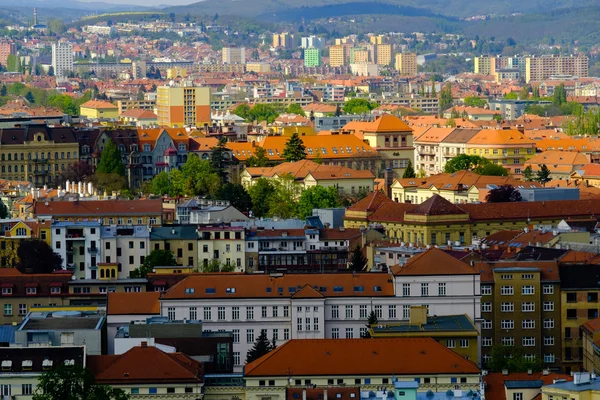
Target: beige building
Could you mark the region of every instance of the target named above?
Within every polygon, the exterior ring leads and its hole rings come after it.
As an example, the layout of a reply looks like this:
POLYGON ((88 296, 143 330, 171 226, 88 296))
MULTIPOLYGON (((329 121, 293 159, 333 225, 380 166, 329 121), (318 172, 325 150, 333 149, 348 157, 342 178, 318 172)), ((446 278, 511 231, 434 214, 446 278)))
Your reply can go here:
POLYGON ((248 72, 263 73, 267 73, 271 72, 270 64, 266 63, 263 63, 255 62, 253 63, 247 63, 246 66, 246 71, 248 72))
POLYGON ((480 56, 478 57, 474 57, 474 74, 488 75, 495 76, 496 70, 496 56, 480 56))
POLYGON ((376 63, 380 65, 386 66, 391 64, 392 58, 392 44, 376 44, 376 63))
POLYGON ((198 253, 198 234, 194 225, 182 225, 180 226, 167 226, 152 228, 150 235, 150 242, 151 250, 157 249, 164 250, 168 250, 172 252, 177 262, 177 265, 186 266, 196 266, 198 253))
POLYGON ((128 278, 131 271, 137 268, 144 263, 146 257, 150 251, 150 230, 147 226, 139 225, 126 225, 122 226, 105 226, 101 227, 101 236, 100 245, 104 261, 110 263, 115 263, 118 265, 117 278, 120 279, 128 278))
POLYGON ((216 226, 203 226, 198 229, 198 270, 204 270, 212 260, 217 260, 223 265, 230 266, 234 266, 236 272, 245 272, 245 233, 244 228, 240 227, 222 226, 214 225, 216 226))
POLYGON ((526 62, 525 79, 527 83, 534 81, 541 81, 557 75, 568 76, 575 76, 580 78, 588 76, 588 62, 589 60, 587 56, 582 56, 572 55, 568 56, 552 55, 544 55, 536 57, 527 57, 526 62))
POLYGON ((346 64, 346 60, 345 53, 346 55, 345 47, 341 45, 336 45, 329 48, 329 63, 331 67, 336 67, 342 66, 346 64))
POLYGON ((211 107, 210 105, 211 95, 210 87, 179 86, 162 86, 157 88, 156 113, 158 117, 158 122, 159 126, 176 127, 192 126, 198 127, 211 122, 211 107))
POLYGON ((243 47, 236 48, 228 47, 224 47, 222 50, 222 62, 225 64, 245 64, 245 48, 243 47))
POLYGON ((416 76, 418 71, 417 56, 415 53, 398 53, 395 57, 395 66, 396 70, 398 70, 401 75, 412 76, 416 76))

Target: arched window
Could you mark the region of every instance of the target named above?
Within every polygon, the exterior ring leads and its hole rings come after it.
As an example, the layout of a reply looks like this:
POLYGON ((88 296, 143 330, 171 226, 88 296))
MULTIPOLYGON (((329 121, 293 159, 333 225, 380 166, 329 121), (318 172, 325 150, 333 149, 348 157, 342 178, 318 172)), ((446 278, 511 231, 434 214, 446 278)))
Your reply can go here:
POLYGON ((9 164, 8 169, 8 173, 11 173, 12 172, 12 168, 9 164))
POLYGON ((8 154, 8 161, 11 161, 11 156, 12 156, 9 152, 8 154))
POLYGON ((100 272, 100 277, 103 278, 104 278, 105 273, 104 275, 104 269, 101 269, 100 272))
POLYGON ((111 278, 115 278, 116 277, 115 274, 115 270, 113 269, 111 269, 111 278))
POLYGON ((54 157, 56 159, 58 159, 58 152, 55 152, 54 157))

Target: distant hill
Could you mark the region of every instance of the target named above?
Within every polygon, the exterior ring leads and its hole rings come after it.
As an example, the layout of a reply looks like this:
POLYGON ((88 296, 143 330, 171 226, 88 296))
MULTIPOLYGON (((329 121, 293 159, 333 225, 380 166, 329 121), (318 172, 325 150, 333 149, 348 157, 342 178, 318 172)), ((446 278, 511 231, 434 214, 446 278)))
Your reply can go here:
MULTIPOLYGON (((508 15, 516 13, 531 14, 546 12, 558 9, 593 6, 598 5, 598 0, 505 0, 496 2, 471 0, 385 0, 385 3, 395 6, 422 9, 427 9, 433 14, 455 17, 466 17, 478 15, 508 15)), ((269 14, 278 14, 298 8, 298 3, 294 0, 207 0, 185 6, 167 7, 165 11, 181 14, 202 15, 232 15, 250 17, 269 14)), ((350 0, 304 0, 301 5, 308 8, 340 5, 350 3, 365 2, 350 0)), ((370 2, 375 5, 383 2, 370 2)))

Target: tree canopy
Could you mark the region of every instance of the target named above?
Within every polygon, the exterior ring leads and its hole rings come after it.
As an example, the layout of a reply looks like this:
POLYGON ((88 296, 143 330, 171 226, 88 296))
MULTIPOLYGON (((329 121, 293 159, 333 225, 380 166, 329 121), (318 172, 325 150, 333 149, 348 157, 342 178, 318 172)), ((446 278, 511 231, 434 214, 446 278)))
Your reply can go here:
POLYGON ((478 107, 483 107, 487 104, 487 100, 483 98, 475 96, 464 97, 464 104, 465 106, 478 107))
POLYGON ((177 262, 172 252, 172 251, 164 249, 153 249, 145 258, 143 264, 139 267, 135 269, 130 272, 130 278, 145 278, 148 273, 152 271, 154 267, 159 266, 173 266, 177 265, 177 262))
POLYGON ((492 203, 505 202, 519 202, 523 200, 519 191, 511 185, 502 185, 490 190, 486 196, 486 202, 492 203))
POLYGON ((273 195, 275 191, 275 188, 271 181, 265 178, 260 178, 249 188, 249 194, 251 198, 252 202, 252 206, 253 216, 260 218, 268 215, 269 210, 269 206, 270 200, 273 195))
POLYGON ((416 176, 415 169, 414 171, 413 165, 411 159, 410 161, 409 159, 408 164, 403 174, 402 178, 415 178, 416 176))
POLYGON ((545 184, 552 180, 550 176, 550 172, 546 164, 541 164, 539 169, 536 175, 535 180, 545 186, 545 184))
POLYGON ((469 170, 481 175, 498 176, 508 176, 508 170, 499 165, 491 163, 491 161, 483 157, 474 155, 460 154, 449 160, 445 165, 444 172, 449 173, 454 173, 463 170, 469 170))
POLYGON ((272 343, 267 339, 266 329, 261 329, 260 333, 261 332, 253 346, 247 353, 246 363, 249 363, 259 358, 268 353, 276 348, 276 345, 274 341, 272 343))
POLYGON ((360 98, 354 98, 349 100, 344 104, 343 109, 345 114, 370 114, 370 111, 379 106, 379 104, 375 102, 369 102, 368 100, 360 98))
POLYGON ((31 239, 20 242, 17 252, 19 260, 16 268, 22 273, 32 273, 36 274, 49 273, 61 269, 63 260, 61 256, 53 251, 52 247, 44 241, 36 239, 31 239))
POLYGON ((110 174, 115 173, 125 177, 125 168, 122 159, 121 154, 119 150, 112 140, 108 140, 100 156, 100 160, 97 167, 96 172, 99 173, 110 174))
POLYGON ((254 152, 254 154, 246 160, 246 167, 266 167, 269 163, 269 159, 267 158, 266 151, 263 147, 258 146, 254 152))
POLYGON ((308 188, 302 192, 299 199, 297 208, 299 218, 305 218, 311 215, 314 208, 328 208, 339 207, 341 204, 338 190, 334 187, 313 186, 308 188))
POLYGON ((194 154, 189 154, 186 163, 179 169, 174 169, 168 172, 161 172, 153 178, 150 185, 150 189, 153 194, 164 196, 165 195, 174 196, 203 196, 215 198, 222 185, 222 178, 215 170, 210 160, 200 160, 198 156, 194 154))
POLYGON ((525 357, 524 348, 519 346, 511 346, 495 345, 491 347, 490 360, 487 365, 488 369, 492 372, 500 372, 506 368, 510 373, 521 372, 526 372, 530 369, 534 371, 541 371, 542 367, 541 360, 537 359, 529 360, 525 357))
POLYGON ((218 190, 215 196, 217 199, 224 200, 228 200, 232 206, 239 210, 243 212, 249 211, 252 207, 252 200, 250 196, 246 190, 243 185, 234 183, 226 183, 218 190))
POLYGON ((349 269, 356 272, 360 272, 366 270, 368 263, 367 259, 363 253, 361 246, 357 245, 352 251, 350 258, 349 269))
POLYGON ((282 156, 288 162, 293 162, 302 160, 306 158, 306 149, 304 144, 297 132, 294 132, 285 145, 282 156))

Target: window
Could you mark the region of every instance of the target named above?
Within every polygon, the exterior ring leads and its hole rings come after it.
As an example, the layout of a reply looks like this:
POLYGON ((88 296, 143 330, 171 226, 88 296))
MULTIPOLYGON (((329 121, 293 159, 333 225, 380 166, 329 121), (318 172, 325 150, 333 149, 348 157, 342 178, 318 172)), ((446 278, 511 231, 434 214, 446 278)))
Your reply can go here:
POLYGON ((439 283, 438 286, 438 295, 441 296, 446 296, 446 283, 439 283))
POLYGON ((501 342, 502 345, 507 346, 514 346, 514 337, 502 337, 501 342))
POLYGON ((425 297, 429 296, 429 288, 428 283, 421 283, 421 296, 423 297, 425 297))
POLYGON ((382 319, 383 318, 382 305, 375 305, 374 308, 375 314, 378 319, 382 319))
POLYGON ((27 287, 26 290, 26 294, 29 295, 35 295, 37 292, 37 288, 33 287, 27 287))
POLYGON ((511 274, 502 274, 501 277, 502 280, 511 280, 513 279, 513 275, 511 274))
POLYGON ((554 354, 544 354, 544 363, 553 363, 555 362, 555 358, 554 354))
POLYGON ((410 318, 410 305, 403 305, 403 319, 406 320, 410 318))
POLYGON ((18 305, 19 311, 19 315, 26 315, 27 313, 27 304, 20 304, 18 305))
POLYGON ((212 308, 210 307, 203 307, 203 318, 205 321, 208 320, 212 320, 212 308))
POLYGON ((486 329, 487 330, 492 329, 492 321, 487 320, 483 320, 485 321, 482 321, 482 329, 486 329))
POLYGON ((168 312, 167 312, 169 321, 170 320, 175 320, 175 307, 168 307, 168 312))
POLYGON ((391 319, 396 319, 397 316, 396 311, 396 305, 389 305, 388 308, 388 318, 391 319))
POLYGON ((456 340, 452 339, 447 339, 446 342, 446 347, 449 348, 455 348, 456 346, 456 340))
POLYGON ((268 316, 268 310, 267 306, 262 306, 261 309, 261 317, 263 318, 267 318, 268 316))
POLYGON ((335 305, 333 306, 331 306, 331 318, 334 319, 339 319, 339 306, 335 305))
POLYGON ((514 310, 514 303, 510 302, 511 303, 501 303, 501 312, 513 312, 514 310))
POLYGON ((246 307, 246 319, 249 320, 253 320, 254 318, 254 307, 246 307))
POLYGON ((543 311, 554 311, 554 302, 544 302, 543 305, 543 311))
POLYGON ((491 347, 492 345, 492 338, 490 337, 482 337, 482 347, 491 347))
POLYGON ((314 331, 318 331, 320 330, 319 325, 319 319, 316 317, 313 318, 313 323, 314 327, 313 329, 314 331))
POLYGON ((514 295, 514 290, 513 286, 503 286, 502 285, 500 294, 503 295, 514 295))
POLYGON ((491 312, 492 310, 492 304, 488 302, 484 303, 481 303, 481 311, 484 312, 491 312))
POLYGON ((251 344, 254 343, 254 330, 252 329, 248 329, 246 332, 247 339, 246 337, 247 343, 251 344))
POLYGON ((359 317, 362 319, 368 318, 368 312, 367 305, 360 305, 359 308, 359 317))
POLYGON ((467 339, 460 339, 460 343, 459 343, 461 348, 468 348, 469 346, 469 340, 467 339))
POLYGON ((12 304, 4 304, 4 315, 7 316, 11 316, 12 314, 12 304))
POLYGON ((239 343, 240 341, 240 330, 238 329, 234 329, 232 330, 233 336, 233 342, 235 343, 239 343))
POLYGON ((544 285, 543 288, 543 294, 551 295, 554 294, 554 286, 552 285, 544 285))
POLYGON ((353 306, 351 305, 346 305, 345 308, 345 318, 348 319, 352 319, 353 317, 353 306))
POLYGON ((240 318, 240 311, 238 306, 234 306, 233 308, 232 306, 232 320, 239 320, 240 318))
POLYGON ((522 328, 525 329, 535 329, 535 320, 523 320, 522 323, 522 328))
POLYGON ((577 298, 576 293, 567 293, 566 295, 566 299, 567 303, 575 303, 577 302, 577 298))
POLYGON ((597 303, 598 301, 598 293, 591 292, 587 294, 587 300, 588 302, 592 302, 597 303))
POLYGON ((192 320, 197 320, 197 307, 189 307, 189 319, 192 320))
POLYGON ((533 302, 523 302, 522 305, 522 312, 534 312, 535 310, 535 303, 533 302))
POLYGON ((157 388, 153 388, 151 386, 148 390, 148 393, 151 394, 157 394, 157 388))
POLYGON ((554 346, 555 342, 555 341, 554 337, 550 336, 551 337, 544 337, 544 345, 547 346, 554 346))
POLYGON ((522 345, 526 347, 536 346, 535 345, 535 337, 523 337, 522 340, 522 345))
POLYGON ((354 329, 352 328, 346 328, 345 331, 345 337, 346 339, 350 339, 354 338, 354 329))
POLYGON ((501 329, 505 330, 510 329, 514 329, 514 320, 502 320, 501 323, 501 329))
POLYGON ((544 319, 543 325, 544 329, 553 329, 555 325, 554 323, 554 319, 544 319))
POLYGON ((410 297, 411 295, 410 284, 408 283, 403 283, 403 297, 410 297))
POLYGON ((32 384, 22 384, 22 392, 21 390, 22 395, 31 395, 32 393, 32 384))
POLYGON ((290 338, 290 329, 288 328, 284 328, 284 340, 289 340, 290 338))
POLYGON ((225 320, 225 307, 223 306, 219 306, 218 309, 218 320, 225 320))
POLYGON ((532 295, 535 293, 534 286, 530 285, 527 285, 522 287, 522 294, 525 295, 532 295))
POLYGON ((285 317, 289 317, 289 306, 283 306, 283 316, 285 317))

